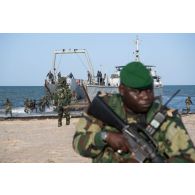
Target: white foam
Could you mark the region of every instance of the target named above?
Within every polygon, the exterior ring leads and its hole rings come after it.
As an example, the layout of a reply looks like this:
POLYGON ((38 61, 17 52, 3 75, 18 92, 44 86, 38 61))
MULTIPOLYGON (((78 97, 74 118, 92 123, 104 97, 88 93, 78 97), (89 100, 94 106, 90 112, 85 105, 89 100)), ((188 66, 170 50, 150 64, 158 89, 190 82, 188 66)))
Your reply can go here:
POLYGON ((24 107, 16 107, 18 108, 13 108, 12 111, 12 113, 26 113, 24 111, 24 107))
POLYGON ((53 112, 54 108, 55 107, 51 106, 48 108, 46 106, 45 111, 46 112, 53 112))

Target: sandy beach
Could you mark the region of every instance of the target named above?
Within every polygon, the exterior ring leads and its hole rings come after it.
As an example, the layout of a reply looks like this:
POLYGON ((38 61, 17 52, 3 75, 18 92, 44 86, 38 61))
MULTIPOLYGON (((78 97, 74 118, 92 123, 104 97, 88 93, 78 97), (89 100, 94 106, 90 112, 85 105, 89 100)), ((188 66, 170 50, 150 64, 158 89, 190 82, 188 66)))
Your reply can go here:
MULTIPOLYGON (((87 163, 92 161, 88 158, 84 158, 74 152, 72 148, 72 138, 75 132, 75 125, 79 119, 77 118, 72 118, 70 126, 66 126, 64 120, 61 128, 57 127, 57 119, 48 119, 14 120, 8 120, 0 121, 0 162, 5 163, 87 163)), ((193 124, 195 123, 195 117, 194 113, 189 115, 183 115, 182 118, 185 125, 194 143, 195 143, 195 128, 193 124)))

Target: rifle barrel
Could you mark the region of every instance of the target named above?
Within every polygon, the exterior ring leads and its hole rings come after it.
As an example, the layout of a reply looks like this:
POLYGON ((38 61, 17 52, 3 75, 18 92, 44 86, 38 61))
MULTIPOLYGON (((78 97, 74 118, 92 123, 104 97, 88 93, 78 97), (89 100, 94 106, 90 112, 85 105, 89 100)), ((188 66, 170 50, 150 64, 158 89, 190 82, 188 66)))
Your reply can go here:
POLYGON ((165 106, 167 106, 172 99, 182 90, 180 89, 178 89, 168 100, 164 105, 165 106))

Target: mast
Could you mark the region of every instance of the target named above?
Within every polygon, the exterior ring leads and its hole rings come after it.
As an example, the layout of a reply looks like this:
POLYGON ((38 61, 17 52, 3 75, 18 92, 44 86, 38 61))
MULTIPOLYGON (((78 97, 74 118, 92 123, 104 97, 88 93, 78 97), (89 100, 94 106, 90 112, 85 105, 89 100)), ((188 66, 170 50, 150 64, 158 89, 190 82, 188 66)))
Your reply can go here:
POLYGON ((140 61, 139 47, 140 42, 138 36, 136 38, 135 44, 136 43, 135 57, 135 61, 140 61))
POLYGON ((56 63, 55 65, 56 59, 56 53, 54 51, 54 53, 53 56, 54 54, 53 61, 53 70, 54 80, 56 83, 56 63))

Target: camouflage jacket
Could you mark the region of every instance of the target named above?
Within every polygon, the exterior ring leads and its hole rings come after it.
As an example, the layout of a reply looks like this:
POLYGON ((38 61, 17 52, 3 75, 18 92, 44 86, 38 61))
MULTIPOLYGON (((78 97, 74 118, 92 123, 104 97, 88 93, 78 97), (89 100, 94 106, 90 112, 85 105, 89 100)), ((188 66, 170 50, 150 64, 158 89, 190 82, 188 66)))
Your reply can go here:
POLYGON ((191 105, 192 103, 191 99, 187 98, 185 101, 186 104, 191 105))
POLYGON ((13 110, 12 109, 12 104, 9 100, 9 102, 7 102, 4 104, 6 112, 7 111, 13 110))
POLYGON ((57 90, 54 97, 55 101, 57 104, 57 106, 66 106, 70 104, 72 95, 71 92, 71 91, 68 86, 65 86, 57 88, 57 90))
MULTIPOLYGON (((131 162, 132 158, 130 153, 120 154, 115 151, 104 142, 102 140, 100 134, 102 130, 109 132, 109 131, 118 132, 118 130, 110 126, 105 125, 99 120, 84 113, 84 117, 80 119, 76 127, 76 132, 73 139, 73 147, 76 152, 85 157, 93 158, 92 159, 93 162, 131 162)), ((158 152, 170 162, 195 162, 195 149, 191 140, 182 122, 180 115, 176 112, 172 113, 168 108, 167 111, 171 113, 166 119, 160 127, 155 133, 153 137, 157 144, 158 152)), ((116 94, 105 97, 107 104, 123 119, 130 124, 133 123, 138 123, 144 114, 126 113, 123 103, 119 94, 116 94)), ((154 102, 153 104, 145 116, 146 123, 148 123, 153 117, 155 113, 159 110, 162 105, 158 102, 154 102)))

